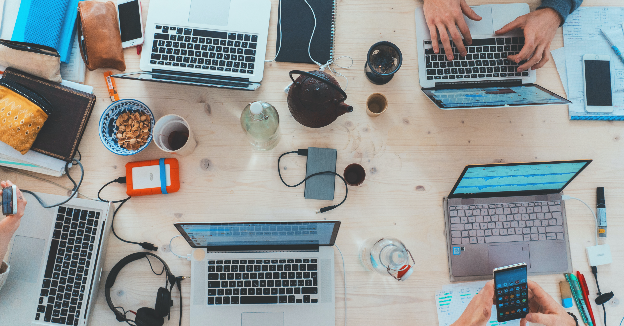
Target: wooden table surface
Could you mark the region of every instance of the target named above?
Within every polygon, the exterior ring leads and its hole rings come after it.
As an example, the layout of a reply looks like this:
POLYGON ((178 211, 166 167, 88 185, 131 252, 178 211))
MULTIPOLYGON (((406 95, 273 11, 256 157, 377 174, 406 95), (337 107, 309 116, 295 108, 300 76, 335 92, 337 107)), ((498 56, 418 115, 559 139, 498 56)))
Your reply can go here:
MULTIPOLYGON (((352 69, 339 69, 349 80, 347 103, 354 107, 354 111, 340 117, 328 127, 317 129, 306 128, 295 121, 288 110, 284 89, 289 83, 288 71, 293 69, 316 70, 316 65, 280 63, 266 63, 262 86, 254 92, 122 80, 116 79, 120 97, 141 100, 151 108, 156 119, 171 112, 185 117, 192 127, 198 146, 191 156, 179 157, 181 188, 178 193, 133 198, 120 210, 115 222, 117 233, 130 240, 154 242, 159 247, 158 254, 167 261, 174 274, 190 276, 190 262, 177 258, 170 252, 169 240, 179 234, 173 226, 174 222, 235 221, 342 220, 342 225, 336 242, 344 254, 347 280, 348 321, 349 325, 386 325, 403 322, 419 325, 438 325, 434 295, 449 279, 442 199, 451 189, 466 164, 588 159, 595 161, 567 187, 565 193, 583 199, 594 208, 596 186, 605 186, 610 241, 614 264, 599 267, 600 288, 624 300, 624 283, 620 280, 624 267, 624 168, 624 131, 620 122, 569 121, 567 106, 559 106, 442 111, 419 90, 414 11, 423 2, 411 0, 338 0, 335 56, 350 56, 354 62, 352 69), (366 181, 359 187, 351 187, 347 201, 339 209, 320 215, 314 213, 331 202, 303 199, 303 187, 292 189, 281 184, 277 174, 277 158, 281 153, 311 146, 338 149, 337 171, 341 172, 349 163, 360 163, 366 170, 366 181), (365 239, 384 236, 396 237, 405 243, 417 261, 413 275, 404 283, 366 270, 359 260, 359 247, 365 239), (282 139, 276 148, 267 152, 256 151, 247 143, 239 121, 242 109, 249 103, 258 100, 269 102, 279 110, 282 139), (366 79, 363 70, 367 50, 373 43, 384 40, 396 43, 403 53, 403 65, 392 81, 384 86, 375 86, 366 79), (389 101, 388 111, 375 119, 365 114, 365 100, 373 92, 384 93, 389 101)), ((101 69, 87 73, 86 84, 94 86, 97 103, 79 148, 86 173, 81 192, 92 198, 96 197, 98 189, 107 182, 124 175, 126 162, 171 157, 152 144, 143 152, 131 157, 115 156, 100 143, 97 129, 100 115, 110 103, 101 69)), ((162 285, 162 278, 152 275, 147 262, 132 263, 121 272, 112 294, 114 303, 131 310, 154 305, 157 288, 162 285)), ((587 276, 592 301, 596 292, 584 248, 594 244, 592 216, 579 201, 566 203, 573 265, 587 276)), ((1 169, 2 179, 10 179, 25 189, 58 194, 67 193, 54 185, 1 169)), ((121 242, 111 235, 105 260, 103 278, 121 258, 142 248, 121 242)), ((117 325, 114 314, 107 308, 102 283, 89 325, 117 325)), ((565 94, 554 64, 551 60, 537 74, 537 83, 559 94, 565 94)), ((305 159, 295 156, 283 159, 283 174, 286 182, 299 182, 305 176, 305 159)), ((336 326, 344 323, 343 267, 336 250, 336 326)), ((273 0, 266 59, 271 59, 275 52, 278 0, 273 0)), ((559 301, 558 283, 564 279, 563 275, 532 277, 559 301)), ((609 325, 617 325, 624 316, 624 303, 607 308, 609 325)), ((139 57, 133 48, 124 50, 128 71, 139 70, 139 57)), ((189 325, 189 280, 183 283, 183 325, 189 325)), ((113 185, 102 194, 106 199, 125 198, 125 186, 113 185)), ((184 255, 190 252, 190 247, 179 237, 173 241, 174 252, 184 255)), ((585 5, 608 6, 623 5, 619 0, 585 0, 585 5)), ((178 324, 178 293, 173 291, 175 305, 168 325, 178 324)), ((560 28, 552 44, 553 49, 563 46, 562 33, 560 28)), ((337 181, 336 204, 344 194, 343 186, 337 181)), ((67 178, 47 178, 69 187, 67 178)), ((148 1, 143 0, 144 21, 148 10, 148 1)), ((531 9, 535 9, 540 1, 530 0, 531 9)), ((468 0, 470 5, 488 3, 468 0)), ((602 319, 602 310, 598 309, 596 317, 602 319)), ((347 81, 339 76, 343 89, 347 81)), ((73 168, 72 175, 78 176, 80 172, 73 168)))

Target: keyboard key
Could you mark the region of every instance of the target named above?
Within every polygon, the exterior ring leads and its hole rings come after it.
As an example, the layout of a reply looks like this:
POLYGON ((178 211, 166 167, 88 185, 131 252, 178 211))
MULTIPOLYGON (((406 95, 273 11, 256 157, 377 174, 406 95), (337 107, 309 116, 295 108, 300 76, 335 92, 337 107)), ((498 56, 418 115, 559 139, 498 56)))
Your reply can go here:
POLYGON ((278 300, 278 296, 241 296, 240 299, 240 304, 277 304, 279 299, 278 300))

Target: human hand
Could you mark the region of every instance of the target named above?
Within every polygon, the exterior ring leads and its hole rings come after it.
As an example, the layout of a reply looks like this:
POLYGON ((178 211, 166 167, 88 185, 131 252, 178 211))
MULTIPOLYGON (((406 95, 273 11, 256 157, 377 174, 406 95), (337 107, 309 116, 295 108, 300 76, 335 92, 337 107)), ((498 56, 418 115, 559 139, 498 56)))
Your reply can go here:
POLYGON ((429 29, 434 53, 439 53, 438 35, 443 44, 448 61, 454 58, 452 51, 447 51, 451 49, 449 34, 450 33, 453 41, 458 49, 461 56, 466 56, 467 52, 462 39, 462 34, 467 45, 472 43, 471 35, 464 18, 464 14, 469 18, 473 20, 480 21, 482 18, 471 9, 464 0, 425 0, 423 8, 427 25, 429 29))
POLYGON ((494 281, 489 281, 477 295, 473 297, 473 298, 458 320, 450 326, 479 326, 486 325, 490 318, 493 304, 494 294, 494 281))
POLYGON ((559 27, 563 22, 561 16, 554 10, 550 8, 543 8, 519 17, 506 25, 496 32, 497 35, 505 34, 515 29, 519 28, 523 30, 525 41, 523 48, 517 55, 511 55, 507 58, 517 63, 523 61, 527 62, 518 67, 517 72, 522 72, 530 68, 534 70, 542 67, 550 58, 550 45, 559 27))
MULTIPOLYGON (((14 233, 18 228, 20 223, 21 218, 24 214, 25 209, 27 201, 18 187, 17 192, 17 214, 13 215, 9 215, 0 221, 0 238, 11 238, 14 233)), ((0 184, 3 189, 11 186, 14 184, 9 180, 0 182, 0 184)))
POLYGON ((540 324, 547 326, 574 326, 577 324, 574 320, 564 309, 561 305, 557 302, 536 283, 528 280, 529 313, 525 318, 521 319, 520 324, 522 326, 526 326, 528 322, 540 324))

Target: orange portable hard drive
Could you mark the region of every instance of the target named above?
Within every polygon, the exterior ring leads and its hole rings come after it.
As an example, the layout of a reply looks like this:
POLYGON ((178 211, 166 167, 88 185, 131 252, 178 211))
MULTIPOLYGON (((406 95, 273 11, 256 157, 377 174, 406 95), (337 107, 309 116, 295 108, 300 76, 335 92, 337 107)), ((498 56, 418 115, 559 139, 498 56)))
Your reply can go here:
POLYGON ((179 165, 177 159, 173 158, 164 159, 162 158, 158 160, 154 160, 138 162, 126 163, 126 173, 127 195, 132 196, 140 196, 158 194, 166 194, 176 192, 180 189, 179 174, 179 165))

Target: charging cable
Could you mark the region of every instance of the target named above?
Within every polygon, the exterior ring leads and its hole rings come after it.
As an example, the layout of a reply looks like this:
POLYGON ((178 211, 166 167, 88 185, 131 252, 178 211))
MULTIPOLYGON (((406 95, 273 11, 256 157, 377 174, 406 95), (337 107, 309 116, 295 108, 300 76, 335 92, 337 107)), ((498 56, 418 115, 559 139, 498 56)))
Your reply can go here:
POLYGON ((606 310, 604 304, 613 298, 614 296, 613 292, 606 293, 602 294, 598 283, 597 272, 597 267, 595 266, 591 266, 592 274, 593 274, 596 281, 597 288, 598 292, 598 296, 595 300, 595 303, 602 306, 604 314, 604 325, 606 326, 607 325, 606 318, 606 310))
POLYGON ((184 259, 191 260, 191 254, 187 254, 187 256, 185 257, 178 254, 174 252, 172 245, 172 242, 175 238, 182 237, 182 235, 178 235, 171 238, 169 245, 169 249, 173 255, 174 255, 179 258, 184 259))
POLYGON ((77 164, 81 170, 81 175, 80 179, 78 183, 76 183, 69 173, 69 166, 71 163, 67 162, 65 166, 65 172, 67 176, 74 186, 72 190, 72 194, 68 198, 62 202, 52 205, 48 205, 37 195, 31 191, 22 189, 21 191, 29 194, 33 196, 40 204, 44 208, 52 208, 57 207, 64 204, 68 202, 76 196, 84 178, 84 168, 82 164, 79 159, 72 159, 72 163, 77 164))
POLYGON ((346 272, 344 258, 342 253, 339 247, 335 244, 334 245, 340 254, 342 262, 343 268, 344 289, 344 325, 346 326, 347 324, 347 291, 346 276, 346 272))
POLYGON ((579 201, 585 205, 590 211, 592 214, 594 218, 595 226, 595 233, 594 231, 595 239, 595 245, 598 245, 598 223, 597 218, 594 212, 590 206, 582 200, 581 199, 566 195, 562 195, 562 200, 567 200, 571 199, 579 201))
POLYGON ((300 182, 295 185, 290 185, 285 182, 281 175, 280 162, 283 156, 296 153, 301 156, 308 156, 308 149, 298 149, 300 150, 283 153, 278 159, 278 173, 282 183, 288 187, 295 187, 299 186, 305 182, 309 179, 315 176, 322 175, 333 175, 337 176, 344 182, 345 186, 345 195, 343 200, 339 204, 325 207, 321 208, 317 213, 317 214, 326 212, 334 209, 341 205, 346 201, 348 193, 348 185, 345 179, 339 174, 335 172, 331 171, 327 171, 315 173, 310 175, 305 178, 300 182))
POLYGON ((142 243, 127 240, 123 239, 116 234, 114 227, 114 220, 116 215, 119 210, 125 203, 131 199, 130 195, 126 198, 121 200, 111 201, 103 199, 100 195, 103 189, 109 185, 113 183, 117 183, 124 184, 126 183, 126 177, 121 177, 109 182, 102 186, 98 192, 98 198, 100 201, 112 203, 119 203, 113 214, 111 224, 111 228, 112 232, 117 239, 121 241, 126 243, 140 245, 144 249, 152 251, 157 251, 158 247, 151 243, 147 242, 140 242, 142 243))

